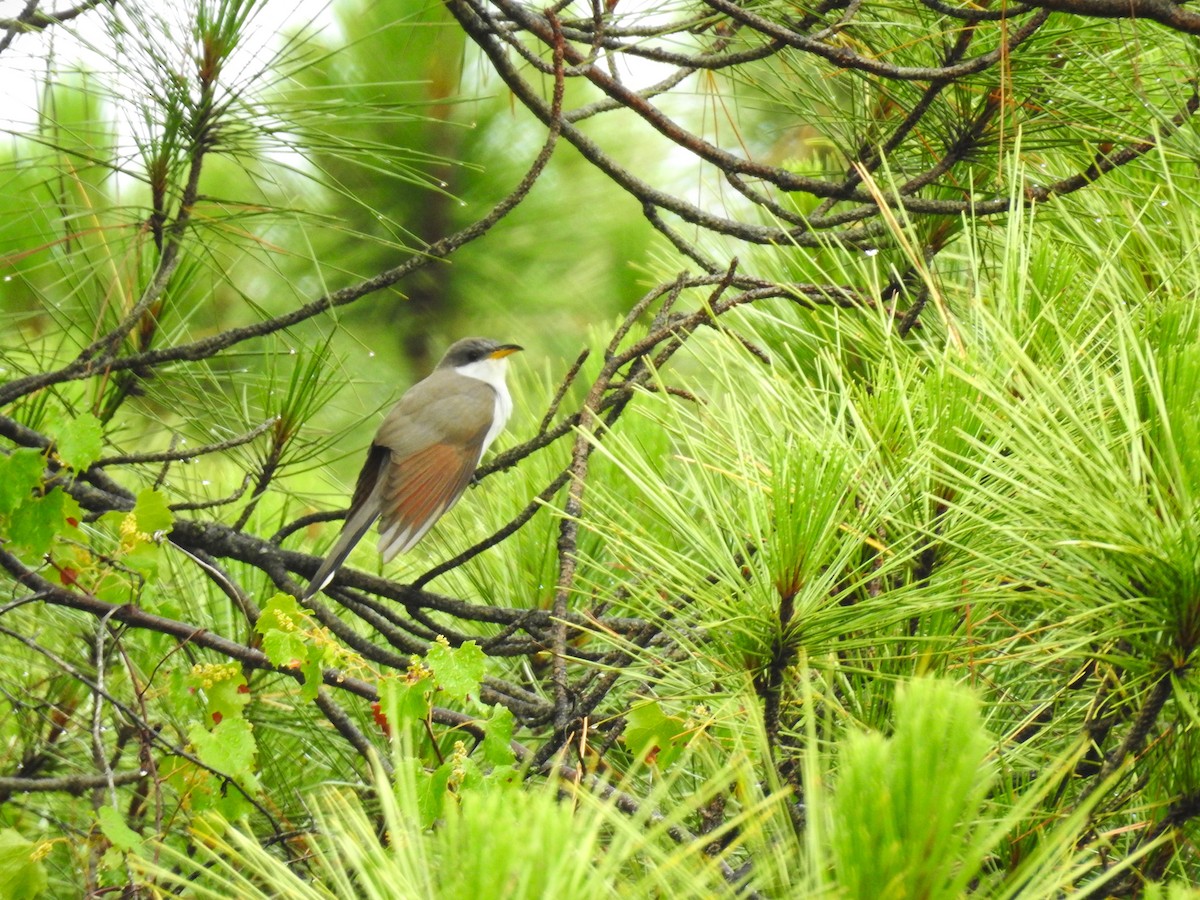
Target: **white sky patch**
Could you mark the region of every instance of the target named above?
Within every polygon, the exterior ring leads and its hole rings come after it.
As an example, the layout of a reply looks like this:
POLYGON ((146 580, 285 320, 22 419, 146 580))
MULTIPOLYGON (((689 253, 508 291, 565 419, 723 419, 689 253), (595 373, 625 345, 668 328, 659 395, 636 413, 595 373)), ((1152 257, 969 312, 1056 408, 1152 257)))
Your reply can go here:
MULTIPOLYGON (((36 127, 40 96, 48 79, 79 68, 108 81, 111 91, 122 89, 112 56, 112 44, 107 22, 116 12, 103 5, 66 23, 33 33, 18 34, 0 57, 0 77, 4 86, 0 96, 0 131, 23 133, 36 127)), ((330 0, 268 0, 259 4, 244 32, 243 43, 231 58, 226 80, 238 78, 239 70, 261 65, 282 46, 287 34, 303 28, 322 31, 336 27, 330 0)), ((185 27, 195 8, 195 0, 163 0, 154 5, 155 13, 178 25, 179 43, 171 56, 182 61, 188 48, 182 43, 188 33, 185 27)), ((26 8, 27 0, 0 0, 0 19, 15 19, 26 8)), ((43 1, 43 12, 72 5, 69 0, 43 1)))

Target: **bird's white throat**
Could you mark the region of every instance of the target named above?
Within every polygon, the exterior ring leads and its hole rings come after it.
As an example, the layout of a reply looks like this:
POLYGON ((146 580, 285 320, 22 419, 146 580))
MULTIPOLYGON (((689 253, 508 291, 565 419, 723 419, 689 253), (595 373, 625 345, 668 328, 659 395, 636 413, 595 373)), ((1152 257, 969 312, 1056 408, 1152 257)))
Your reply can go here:
POLYGON ((508 362, 507 358, 486 358, 458 366, 454 369, 458 374, 485 382, 495 390, 496 394, 492 423, 482 443, 480 458, 504 427, 513 411, 513 402, 506 383, 506 375, 508 362))

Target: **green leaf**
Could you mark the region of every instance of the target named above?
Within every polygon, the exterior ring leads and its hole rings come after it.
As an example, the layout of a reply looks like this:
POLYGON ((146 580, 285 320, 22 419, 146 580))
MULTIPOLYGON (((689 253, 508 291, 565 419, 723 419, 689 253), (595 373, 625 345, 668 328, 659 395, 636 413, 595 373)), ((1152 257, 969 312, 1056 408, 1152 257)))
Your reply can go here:
POLYGON ((47 887, 46 866, 42 865, 37 845, 25 839, 13 828, 0 829, 0 900, 31 900, 41 895, 47 887))
POLYGON ((98 819, 102 833, 119 851, 139 853, 142 851, 142 838, 132 829, 127 824, 118 810, 108 805, 103 805, 97 812, 98 819))
POLYGON ((498 704, 493 708, 493 712, 487 723, 481 750, 484 759, 495 767, 510 766, 515 762, 515 754, 511 745, 514 728, 514 716, 508 708, 498 704))
POLYGON ((307 658, 308 652, 308 647, 302 634, 292 633, 277 629, 266 631, 262 643, 262 648, 267 657, 273 665, 283 668, 290 668, 302 665, 307 658))
POLYGON ((301 700, 307 702, 314 701, 323 682, 323 663, 324 652, 320 647, 309 645, 307 654, 300 667, 304 678, 299 695, 301 700))
POLYGON ((138 531, 152 536, 159 532, 169 531, 173 523, 173 515, 169 509, 165 497, 159 492, 150 487, 139 493, 133 511, 136 518, 138 531))
POLYGON ((29 551, 32 556, 40 557, 48 551, 55 535, 66 525, 66 517, 64 513, 64 493, 56 488, 45 496, 31 499, 22 505, 12 514, 10 522, 10 536, 13 542, 29 551))
POLYGON ((0 830, 0 900, 31 900, 42 895, 48 886, 47 873, 38 853, 38 846, 10 828, 0 830))
POLYGON ((316 698, 318 690, 323 680, 323 661, 324 651, 319 647, 307 642, 303 633, 272 629, 263 636, 262 649, 272 663, 280 668, 299 669, 303 676, 300 691, 300 698, 305 701, 310 701, 316 698))
POLYGON ((21 448, 6 456, 0 456, 0 514, 10 514, 31 497, 32 493, 42 482, 45 463, 45 456, 37 449, 21 448))
POLYGON ((206 710, 213 723, 219 723, 230 717, 242 717, 244 708, 251 700, 246 680, 240 666, 234 663, 195 665, 187 680, 194 687, 202 690, 207 704, 206 710))
POLYGON ((463 700, 473 694, 477 696, 484 673, 486 656, 474 641, 467 641, 457 649, 439 641, 432 645, 426 657, 426 663, 433 672, 438 685, 452 698, 463 700))
POLYGON ((100 455, 102 447, 103 429, 101 422, 90 412, 85 412, 69 422, 60 433, 55 444, 55 453, 68 466, 78 471, 86 470, 100 455))
POLYGON ((122 558, 122 562, 131 569, 148 579, 152 579, 157 575, 163 556, 163 547, 159 544, 152 542, 140 542, 135 546, 122 558))
POLYGON ((637 706, 627 714, 627 724, 624 734, 624 742, 638 757, 660 767, 667 767, 681 751, 681 733, 683 729, 681 722, 666 716, 657 702, 637 706))
POLYGON ((412 681, 406 678, 386 678, 380 682, 379 687, 381 708, 393 725, 403 722, 419 722, 425 720, 431 710, 429 697, 434 685, 431 679, 422 677, 412 681))
POLYGON ((255 627, 260 634, 265 634, 268 630, 281 628, 285 630, 290 630, 302 624, 300 620, 305 619, 311 614, 310 610, 301 606, 294 596, 282 593, 275 593, 262 608, 260 616, 255 627))
POLYGON ((445 803, 449 773, 449 767, 444 764, 432 773, 428 773, 421 767, 419 759, 414 757, 404 761, 412 770, 412 776, 415 782, 417 804, 422 828, 429 828, 442 814, 445 803))
POLYGON ((299 697, 306 702, 315 699, 323 678, 323 666, 325 650, 308 638, 308 631, 312 625, 310 611, 300 606, 294 597, 277 592, 265 605, 255 627, 258 632, 263 635, 263 650, 274 665, 289 668, 299 668, 304 677, 299 697))
POLYGON ((189 738, 199 759, 206 765, 237 780, 241 784, 248 787, 255 784, 254 767, 257 750, 251 723, 240 717, 224 718, 209 731, 200 723, 194 723, 189 730, 189 738))
POLYGON ((482 775, 474 761, 462 751, 462 747, 457 747, 426 781, 418 782, 418 802, 421 810, 423 824, 427 827, 449 812, 447 804, 456 804, 461 792, 477 789, 484 783, 482 775))

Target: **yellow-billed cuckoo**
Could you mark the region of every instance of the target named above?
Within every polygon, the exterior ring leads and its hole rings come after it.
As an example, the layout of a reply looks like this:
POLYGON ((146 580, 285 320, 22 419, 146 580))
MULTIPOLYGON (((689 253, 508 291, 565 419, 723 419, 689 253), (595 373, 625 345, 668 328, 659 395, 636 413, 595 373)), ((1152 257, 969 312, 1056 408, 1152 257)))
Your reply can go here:
POLYGON ((385 418, 375 436, 357 482, 342 532, 303 594, 304 600, 322 590, 373 523, 379 518, 379 550, 385 562, 414 546, 463 493, 488 446, 504 427, 514 407, 506 384, 507 356, 523 348, 483 338, 465 338, 453 344, 430 375, 407 390, 385 418))

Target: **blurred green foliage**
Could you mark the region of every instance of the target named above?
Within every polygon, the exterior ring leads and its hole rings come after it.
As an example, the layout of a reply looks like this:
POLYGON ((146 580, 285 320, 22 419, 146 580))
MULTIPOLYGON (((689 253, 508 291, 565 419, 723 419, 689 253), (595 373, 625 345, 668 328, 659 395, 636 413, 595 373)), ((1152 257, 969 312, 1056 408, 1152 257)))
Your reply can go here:
MULTIPOLYGON (((82 362, 81 375, 34 387, 0 411, 0 556, 7 569, 0 635, 13 663, 0 672, 0 814, 0 897, 131 889, 209 897, 716 896, 946 897, 1179 896, 1200 874, 1195 844, 1200 792, 1195 656, 1200 647, 1200 423, 1194 399, 1200 380, 1200 223, 1194 130, 1073 196, 1025 205, 1035 171, 1071 172, 1095 158, 1094 134, 1138 141, 1178 84, 1154 82, 1110 102, 1096 83, 1176 70, 1179 35, 1130 58, 1121 24, 1056 19, 1008 86, 1022 97, 995 126, 990 90, 955 83, 926 129, 863 182, 887 192, 983 111, 989 127, 953 175, 1016 203, 1006 217, 885 215, 868 242, 740 247, 708 235, 695 239, 735 275, 673 292, 683 261, 645 221, 640 206, 564 142, 528 197, 484 238, 362 300, 266 333, 253 328, 386 270, 484 215, 520 181, 546 136, 439 4, 348 2, 276 34, 260 3, 205 0, 194 5, 106 7, 92 43, 111 49, 110 65, 86 71, 47 45, 40 121, 0 154, 0 388, 82 362), (557 428, 558 441, 488 475, 419 547, 386 570, 368 545, 349 562, 392 582, 301 603, 282 589, 331 538, 377 416, 453 339, 471 331, 525 344, 512 378, 518 406, 498 452, 557 428), (660 339, 617 370, 599 411, 579 408, 608 365, 651 331, 660 339), (103 338, 112 333, 120 354, 196 352, 109 371, 103 338), (791 285, 714 317, 720 302, 766 283, 791 285), (238 327, 246 339, 208 356, 203 345, 238 327), (562 380, 582 346, 591 351, 569 387, 562 380), (665 366, 650 357, 687 338, 665 366), (1044 55, 1066 45, 1072 66, 1044 55)), ((842 172, 855 147, 877 141, 924 89, 912 79, 881 95, 870 80, 810 68, 790 52, 688 85, 686 118, 798 173, 842 172)), ((629 165, 746 218, 771 216, 706 180, 622 119, 586 122, 629 165)), ((945 13, 897 0, 874 32, 831 31, 842 49, 893 48, 901 61, 973 29, 913 30, 945 13)), ((677 36, 686 51, 739 31, 711 26, 709 8, 675 4, 662 12, 704 14, 677 36)), ((572 105, 600 96, 571 76, 572 105)), ((1004 32, 989 30, 977 50, 996 50, 1004 32)), ((816 200, 796 192, 795 209, 816 215, 816 200)), ((962 196, 949 176, 930 195, 962 196)), ((788 20, 791 6, 754 8, 788 20)))

